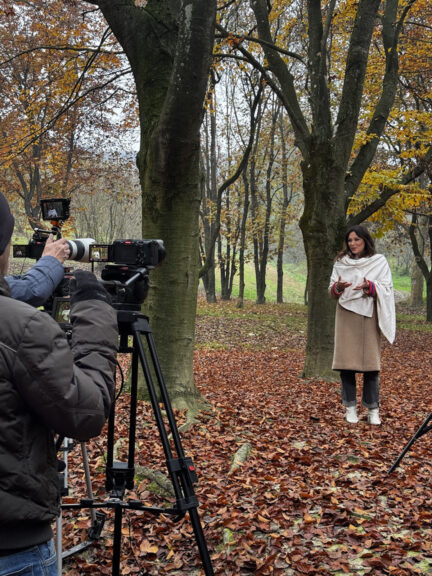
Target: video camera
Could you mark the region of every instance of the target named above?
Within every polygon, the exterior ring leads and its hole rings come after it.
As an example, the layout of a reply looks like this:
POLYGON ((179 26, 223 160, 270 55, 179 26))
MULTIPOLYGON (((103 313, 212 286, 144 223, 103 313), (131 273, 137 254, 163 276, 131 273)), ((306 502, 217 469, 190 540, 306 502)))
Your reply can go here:
POLYGON ((126 309, 139 310, 142 303, 147 295, 149 285, 148 272, 160 264, 165 256, 165 248, 162 240, 131 239, 119 239, 110 244, 91 244, 89 254, 89 261, 93 263, 98 262, 110 262, 103 269, 101 273, 101 281, 111 296, 113 307, 117 309, 126 309))
MULTIPOLYGON (((91 262, 93 271, 95 263, 107 263, 101 273, 101 281, 111 296, 113 308, 139 310, 142 303, 147 295, 149 285, 148 278, 148 271, 159 265, 165 257, 165 248, 162 240, 130 239, 122 239, 114 240, 112 244, 96 244, 93 238, 67 240, 70 250, 69 260, 85 262, 91 262)), ((42 219, 51 222, 51 230, 36 228, 32 238, 27 245, 13 245, 13 256, 17 258, 30 258, 38 260, 42 255, 48 235, 53 234, 57 239, 61 237, 61 228, 70 215, 69 207, 71 199, 59 198, 41 200, 42 219)), ((69 283, 74 274, 69 267, 65 272, 65 276, 49 301, 44 304, 45 310, 49 313, 66 329, 69 323, 70 304, 69 299, 69 283)))
MULTIPOLYGON (((89 262, 93 264, 97 262, 108 262, 101 272, 101 282, 111 296, 111 302, 113 307, 118 310, 139 310, 148 293, 149 283, 148 272, 160 264, 165 256, 165 248, 162 240, 130 239, 119 239, 110 244, 90 244, 89 249, 89 262)), ((69 297, 69 289, 66 294, 61 294, 56 296, 53 301, 51 313, 54 318, 64 329, 68 329, 70 308, 69 297)), ((65 275, 68 284, 73 274, 65 275)))

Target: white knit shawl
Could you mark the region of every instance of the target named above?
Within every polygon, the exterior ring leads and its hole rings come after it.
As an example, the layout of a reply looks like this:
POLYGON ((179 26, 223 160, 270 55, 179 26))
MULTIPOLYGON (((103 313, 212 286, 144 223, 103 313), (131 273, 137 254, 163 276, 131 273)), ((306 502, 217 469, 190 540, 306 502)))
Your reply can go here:
POLYGON ((334 263, 329 289, 339 280, 352 283, 352 285, 346 288, 338 300, 339 304, 346 309, 367 317, 373 317, 373 298, 364 295, 362 290, 353 290, 354 287, 362 283, 366 279, 374 282, 376 289, 377 311, 379 328, 387 340, 392 344, 395 338, 396 324, 394 295, 391 271, 385 257, 379 253, 369 257, 354 259, 346 255, 334 263))

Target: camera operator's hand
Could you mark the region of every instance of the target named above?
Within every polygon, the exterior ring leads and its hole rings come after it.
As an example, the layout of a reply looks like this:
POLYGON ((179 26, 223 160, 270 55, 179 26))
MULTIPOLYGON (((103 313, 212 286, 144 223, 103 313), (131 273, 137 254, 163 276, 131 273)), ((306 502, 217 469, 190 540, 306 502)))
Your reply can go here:
POLYGON ((65 238, 61 238, 55 241, 53 236, 54 235, 50 234, 46 241, 42 256, 52 256, 58 260, 62 264, 67 260, 70 254, 70 249, 66 239, 65 238))
POLYGON ((102 284, 97 279, 95 275, 90 271, 76 270, 70 282, 70 299, 71 305, 80 301, 95 299, 104 301, 111 305, 111 298, 109 294, 102 284))

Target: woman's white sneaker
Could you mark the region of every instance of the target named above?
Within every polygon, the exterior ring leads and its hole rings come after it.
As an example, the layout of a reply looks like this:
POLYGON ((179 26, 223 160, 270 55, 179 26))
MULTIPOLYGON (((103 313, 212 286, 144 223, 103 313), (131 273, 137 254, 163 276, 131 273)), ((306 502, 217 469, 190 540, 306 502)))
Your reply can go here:
POLYGON ((346 422, 354 424, 358 423, 358 419, 356 406, 348 406, 350 407, 346 407, 346 422))
POLYGON ((379 417, 379 409, 377 408, 371 408, 373 409, 368 409, 368 422, 373 425, 380 425, 381 421, 379 417))

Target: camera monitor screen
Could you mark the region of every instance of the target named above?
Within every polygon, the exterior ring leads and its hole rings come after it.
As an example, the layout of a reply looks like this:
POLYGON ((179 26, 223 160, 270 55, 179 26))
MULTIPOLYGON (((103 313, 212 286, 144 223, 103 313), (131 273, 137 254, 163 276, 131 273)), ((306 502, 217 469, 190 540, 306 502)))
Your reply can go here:
POLYGON ((70 199, 59 198, 61 199, 42 199, 41 204, 42 216, 44 220, 66 220, 69 216, 69 207, 70 199))
POLYGON ((109 251, 110 245, 98 244, 90 244, 89 249, 89 262, 109 262, 109 251))
POLYGON ((53 318, 60 324, 69 324, 70 322, 69 318, 70 314, 70 299, 63 297, 58 297, 54 299, 52 313, 53 318))

